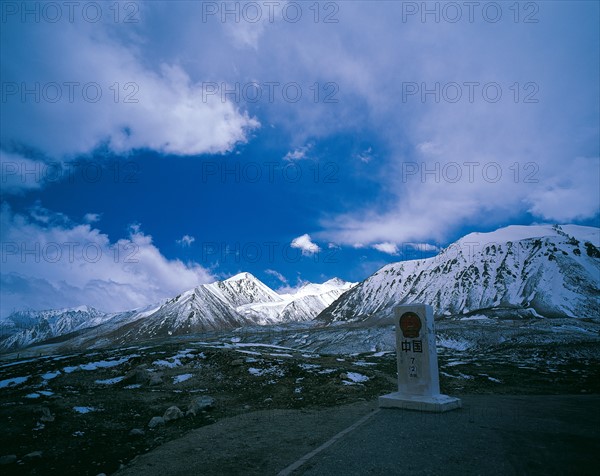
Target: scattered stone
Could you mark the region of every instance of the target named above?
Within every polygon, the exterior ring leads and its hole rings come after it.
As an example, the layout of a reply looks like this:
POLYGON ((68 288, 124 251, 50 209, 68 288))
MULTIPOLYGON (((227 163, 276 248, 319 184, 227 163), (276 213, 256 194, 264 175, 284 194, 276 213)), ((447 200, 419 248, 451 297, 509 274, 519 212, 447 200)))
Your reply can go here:
POLYGON ((150 375, 149 384, 151 386, 155 386, 160 385, 163 383, 162 376, 158 374, 152 374, 150 375))
POLYGON ((31 461, 39 459, 43 458, 42 457, 42 451, 35 451, 25 455, 22 459, 24 460, 22 461, 31 461))
POLYGON ((56 419, 55 418, 51 413, 50 409, 46 407, 42 407, 40 410, 42 414, 41 418, 40 416, 40 421, 43 422, 52 422, 56 419))
POLYGON ((163 416, 164 421, 167 422, 181 418, 184 416, 183 412, 176 406, 170 406, 165 412, 163 416))
POLYGON ((245 410, 249 410, 251 407, 252 406, 245 404, 247 405, 244 405, 243 409, 245 410))
POLYGON ((141 436, 145 435, 145 431, 143 429, 135 428, 129 432, 129 436, 141 436))
POLYGON ((231 362, 232 367, 233 366, 239 366, 244 364, 244 359, 236 359, 231 362))
POLYGON ((156 416, 152 418, 148 424, 148 427, 152 429, 165 424, 165 422, 164 418, 159 416, 156 416))
POLYGON ((0 466, 5 465, 7 465, 15 463, 17 460, 17 456, 15 455, 3 455, 5 456, 0 456, 0 466))
POLYGON ((265 401, 262 402, 266 403, 270 403, 274 400, 270 397, 269 397, 263 400, 265 401))
POLYGON ((141 365, 132 370, 127 374, 123 380, 124 383, 129 384, 147 384, 150 379, 150 374, 147 369, 145 365, 141 365))
POLYGON ((186 413, 186 416, 191 415, 195 416, 202 411, 214 408, 215 404, 215 398, 208 396, 201 396, 194 399, 190 404, 186 413))

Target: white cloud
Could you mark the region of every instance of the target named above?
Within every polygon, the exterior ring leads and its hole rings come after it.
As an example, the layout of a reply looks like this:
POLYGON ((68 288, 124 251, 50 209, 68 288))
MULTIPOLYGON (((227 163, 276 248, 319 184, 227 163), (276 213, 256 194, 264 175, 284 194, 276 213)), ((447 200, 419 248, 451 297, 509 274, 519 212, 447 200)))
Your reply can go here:
POLYGON ((43 162, 26 158, 19 154, 8 153, 0 148, 0 189, 2 193, 19 195, 29 190, 39 189, 43 182, 45 166, 43 162))
POLYGON ((313 242, 309 234, 304 234, 292 240, 290 245, 292 248, 296 248, 301 250, 303 255, 312 255, 319 252, 321 249, 318 245, 313 242))
POLYGON ((374 157, 372 149, 372 147, 369 147, 369 148, 362 152, 358 154, 357 154, 356 158, 362 162, 364 163, 368 163, 372 161, 374 157))
POLYGON ((246 141, 248 132, 259 127, 259 122, 241 110, 235 102, 216 95, 203 95, 203 84, 192 80, 182 66, 176 63, 150 63, 140 56, 139 42, 118 36, 113 28, 105 23, 91 24, 84 22, 60 26, 43 22, 34 29, 20 28, 13 22, 7 22, 5 33, 7 41, 20 46, 13 49, 2 48, 3 62, 12 66, 10 70, 3 70, 3 81, 40 87, 40 97, 62 94, 61 99, 55 102, 34 99, 23 101, 18 94, 3 98, 1 142, 21 144, 37 149, 56 159, 90 152, 99 145, 106 144, 116 153, 125 153, 134 149, 146 148, 165 153, 184 155, 225 152, 246 141), (40 62, 22 50, 37 52, 42 57, 60 54, 60 61, 40 62), (73 101, 66 83, 79 83, 73 89, 73 101), (50 83, 58 84, 52 90, 43 88, 50 83))
POLYGON ((67 307, 87 304, 106 311, 120 311, 150 304, 174 295, 203 283, 215 281, 210 272, 196 263, 184 263, 179 260, 168 260, 153 243, 151 236, 145 234, 136 226, 132 226, 128 236, 112 242, 107 235, 87 224, 77 224, 67 221, 63 215, 39 208, 34 212, 45 219, 41 221, 30 215, 14 214, 5 203, 0 211, 2 276, 0 315, 4 316, 13 310, 27 308, 38 309, 67 307))
POLYGON ((303 147, 297 148, 292 151, 289 151, 283 158, 283 160, 289 161, 293 161, 302 160, 308 158, 308 156, 307 155, 311 147, 310 146, 307 146, 303 147))
POLYGON ((273 276, 279 280, 282 283, 286 285, 288 284, 288 279, 279 272, 275 270, 269 269, 265 269, 265 274, 273 276))
POLYGON ((436 252, 440 250, 438 246, 427 243, 405 243, 405 246, 409 247, 416 250, 423 252, 436 252))
POLYGON ((84 220, 85 222, 90 224, 98 222, 101 218, 101 214, 95 213, 88 213, 84 215, 84 220))
POLYGON ((176 243, 183 247, 190 247, 195 240, 195 237, 186 234, 180 239, 176 240, 176 243))
MULTIPOLYGON (((283 101, 279 90, 275 101, 259 103, 262 120, 293 136, 293 144, 302 144, 341 131, 347 136, 369 129, 377 142, 377 161, 371 161, 372 168, 381 167, 380 197, 322 221, 322 232, 314 237, 339 243, 368 245, 445 239, 461 226, 503 224, 529 211, 535 219, 567 221, 592 217, 598 213, 598 60, 587 38, 597 36, 597 23, 573 28, 598 13, 592 3, 575 11, 565 2, 549 2, 534 32, 505 18, 494 26, 484 21, 451 23, 420 22, 418 14, 398 28, 403 2, 345 2, 338 16, 342 21, 328 29, 305 14, 300 25, 281 22, 272 26, 213 22, 198 29, 201 2, 146 2, 143 23, 127 26, 127 32, 108 30, 99 25, 76 25, 61 29, 53 25, 36 25, 36 34, 48 44, 38 42, 21 26, 3 25, 3 33, 13 47, 3 49, 3 63, 14 67, 14 78, 3 73, 3 80, 96 81, 103 86, 104 98, 97 105, 78 101, 74 104, 2 104, 2 139, 27 143, 53 155, 84 153, 103 141, 118 152, 140 147, 181 154, 225 151, 248 139, 249 133, 260 125, 233 102, 223 102, 219 96, 204 104, 201 95, 202 80, 232 83, 254 80, 301 83, 306 101, 292 104, 283 101), (402 101, 403 81, 428 85, 453 81, 499 82, 504 92, 500 103, 484 102, 480 87, 472 104, 465 87, 459 103, 425 101, 418 95, 402 101), (464 178, 458 182, 423 180, 420 172, 405 182, 402 167, 408 160, 433 168, 452 162, 499 163, 504 175, 498 185, 479 179, 472 183, 464 178), (121 88, 129 81, 139 85, 137 104, 114 103, 110 86, 117 81, 121 88), (538 104, 515 103, 511 87, 518 80, 521 93, 527 80, 539 85, 538 104), (314 103, 309 85, 332 83, 339 88, 336 105, 321 101, 314 103), (537 183, 525 182, 528 163, 538 164, 537 183), (41 57, 60 57, 60 61, 32 63, 31 50, 41 57), (357 43, 356 36, 367 19, 372 28, 357 43), (554 26, 560 25, 573 34, 556 36, 554 26), (516 162, 520 173, 516 181, 511 168, 516 162)), ((301 160, 307 153, 302 148, 290 150, 287 160, 301 160)))
POLYGON ((286 285, 281 287, 276 290, 279 294, 294 294, 296 293, 303 287, 307 284, 309 284, 309 281, 305 280, 298 276, 296 279, 296 284, 294 285, 286 285))
POLYGON ((600 202, 600 157, 585 158, 579 157, 570 162, 567 166, 559 168, 551 179, 542 183, 528 196, 527 201, 530 205, 529 212, 546 220, 565 222, 575 219, 583 219, 591 217, 597 213, 600 202))
POLYGON ((372 247, 378 251, 392 255, 397 255, 398 253, 398 248, 396 244, 389 242, 383 242, 385 243, 381 243, 373 244, 372 247))

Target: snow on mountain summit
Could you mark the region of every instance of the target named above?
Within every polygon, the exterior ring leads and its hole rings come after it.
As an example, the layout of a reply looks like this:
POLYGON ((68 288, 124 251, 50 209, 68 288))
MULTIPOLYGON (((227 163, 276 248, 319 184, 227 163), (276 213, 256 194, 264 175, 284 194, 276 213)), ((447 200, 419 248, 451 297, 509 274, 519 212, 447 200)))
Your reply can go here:
POLYGON ((348 283, 338 278, 334 278, 321 284, 311 283, 306 283, 293 293, 280 294, 280 301, 276 302, 251 304, 239 307, 238 312, 250 317, 260 324, 264 324, 297 321, 308 321, 313 319, 324 309, 331 304, 345 292, 353 287, 357 283, 348 283))
POLYGON ((244 280, 256 280, 258 279, 251 274, 252 273, 245 272, 241 272, 231 277, 226 279, 225 282, 232 282, 244 280))
POLYGON ((600 246, 600 228, 575 225, 565 225, 561 226, 553 225, 511 225, 494 231, 484 233, 476 232, 468 234, 458 240, 455 244, 472 243, 484 243, 488 244, 497 243, 505 243, 537 238, 565 236, 565 234, 574 238, 580 241, 589 241, 596 246, 600 246))
POLYGON ((317 317, 327 322, 344 321, 359 321, 388 319, 392 316, 394 307, 400 304, 419 302, 431 304, 437 316, 462 316, 477 313, 501 317, 543 316, 548 317, 598 317, 600 289, 600 273, 599 228, 573 225, 537 225, 533 226, 511 226, 488 233, 471 233, 445 248, 439 255, 425 259, 393 263, 385 266, 351 290, 317 317))

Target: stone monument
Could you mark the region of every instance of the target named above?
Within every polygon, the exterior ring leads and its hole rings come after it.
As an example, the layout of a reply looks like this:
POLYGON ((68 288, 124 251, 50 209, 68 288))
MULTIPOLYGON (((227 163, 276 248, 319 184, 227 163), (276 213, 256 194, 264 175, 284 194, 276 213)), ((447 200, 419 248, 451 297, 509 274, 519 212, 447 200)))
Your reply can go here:
POLYGON ((379 397, 379 407, 384 408, 399 408, 432 412, 444 412, 461 407, 461 399, 440 394, 439 385, 439 376, 434 321, 432 307, 424 304, 415 304, 396 307, 394 318, 396 332, 396 341, 398 376, 398 391, 379 397))

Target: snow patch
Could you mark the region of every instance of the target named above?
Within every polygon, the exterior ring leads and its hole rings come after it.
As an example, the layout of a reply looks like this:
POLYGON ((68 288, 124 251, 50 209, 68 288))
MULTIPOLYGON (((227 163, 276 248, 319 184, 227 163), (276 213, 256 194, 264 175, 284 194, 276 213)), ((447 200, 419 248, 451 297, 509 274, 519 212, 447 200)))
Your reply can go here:
POLYGON ((96 385, 97 384, 106 385, 112 385, 120 382, 124 380, 125 376, 119 376, 117 377, 100 380, 95 380, 96 385))
POLYGON ((94 407, 84 406, 75 406, 74 408, 73 406, 73 411, 80 414, 86 414, 92 412, 98 411, 98 409, 94 407))
POLYGON ((193 374, 183 374, 173 377, 173 384, 177 384, 183 382, 192 378, 193 376, 193 374))
POLYGON ((21 384, 27 381, 30 377, 31 376, 25 376, 21 377, 16 377, 0 381, 0 388, 3 388, 16 386, 21 384))

